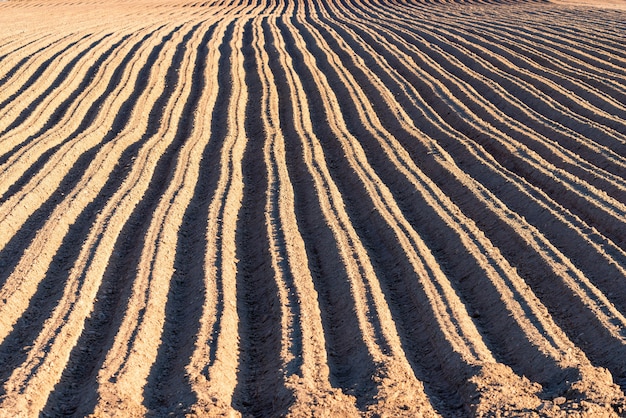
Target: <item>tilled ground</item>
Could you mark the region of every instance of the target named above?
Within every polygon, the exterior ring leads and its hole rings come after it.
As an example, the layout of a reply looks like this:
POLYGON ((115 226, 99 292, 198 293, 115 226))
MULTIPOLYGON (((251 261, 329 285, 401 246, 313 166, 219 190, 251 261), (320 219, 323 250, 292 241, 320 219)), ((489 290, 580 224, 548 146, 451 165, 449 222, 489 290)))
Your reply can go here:
POLYGON ((626 7, 621 3, 463 2, 326 0, 234 2, 9 0, 0 3, 0 416, 217 416, 235 414, 250 416, 626 416, 626 35, 626 7))

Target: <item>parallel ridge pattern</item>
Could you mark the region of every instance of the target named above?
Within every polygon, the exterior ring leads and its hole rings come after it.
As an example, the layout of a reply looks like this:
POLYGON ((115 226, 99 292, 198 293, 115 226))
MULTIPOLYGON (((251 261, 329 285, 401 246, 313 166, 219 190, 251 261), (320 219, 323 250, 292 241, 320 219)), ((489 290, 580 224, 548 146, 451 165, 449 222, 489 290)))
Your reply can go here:
POLYGON ((626 359, 626 17, 624 10, 559 7, 541 2, 464 1, 460 2, 316 0, 148 2, 14 1, 0 3, 0 416, 140 416, 240 414, 310 416, 451 416, 577 412, 593 416, 625 413, 626 359))

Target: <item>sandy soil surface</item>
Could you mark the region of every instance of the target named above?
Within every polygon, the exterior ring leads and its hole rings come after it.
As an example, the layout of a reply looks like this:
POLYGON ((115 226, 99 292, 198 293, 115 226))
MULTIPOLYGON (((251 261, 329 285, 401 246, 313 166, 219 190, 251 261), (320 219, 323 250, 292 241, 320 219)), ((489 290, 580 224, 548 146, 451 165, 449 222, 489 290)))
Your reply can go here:
POLYGON ((176 416, 463 417, 467 416, 594 417, 626 416, 626 9, 620 0, 549 2, 485 1, 345 0, 169 1, 12 0, 0 2, 0 417, 73 416, 176 416))

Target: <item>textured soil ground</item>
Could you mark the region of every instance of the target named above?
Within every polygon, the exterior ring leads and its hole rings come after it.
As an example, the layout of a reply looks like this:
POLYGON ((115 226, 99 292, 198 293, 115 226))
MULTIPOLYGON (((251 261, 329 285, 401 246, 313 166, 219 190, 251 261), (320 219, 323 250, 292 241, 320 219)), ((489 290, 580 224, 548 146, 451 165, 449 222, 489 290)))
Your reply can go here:
POLYGON ((0 417, 73 416, 281 416, 306 417, 625 416, 626 406, 626 3, 619 0, 569 2, 366 0, 172 0, 12 0, 0 2, 0 417))

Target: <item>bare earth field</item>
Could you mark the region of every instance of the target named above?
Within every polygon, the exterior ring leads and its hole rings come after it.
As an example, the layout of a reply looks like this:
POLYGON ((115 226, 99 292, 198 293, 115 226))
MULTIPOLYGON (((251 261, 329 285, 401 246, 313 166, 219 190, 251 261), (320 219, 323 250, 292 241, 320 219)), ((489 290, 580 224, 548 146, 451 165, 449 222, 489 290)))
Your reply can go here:
POLYGON ((167 1, 11 0, 0 3, 0 417, 73 416, 287 416, 300 417, 626 416, 626 8, 621 0, 560 2, 385 0, 167 1))

